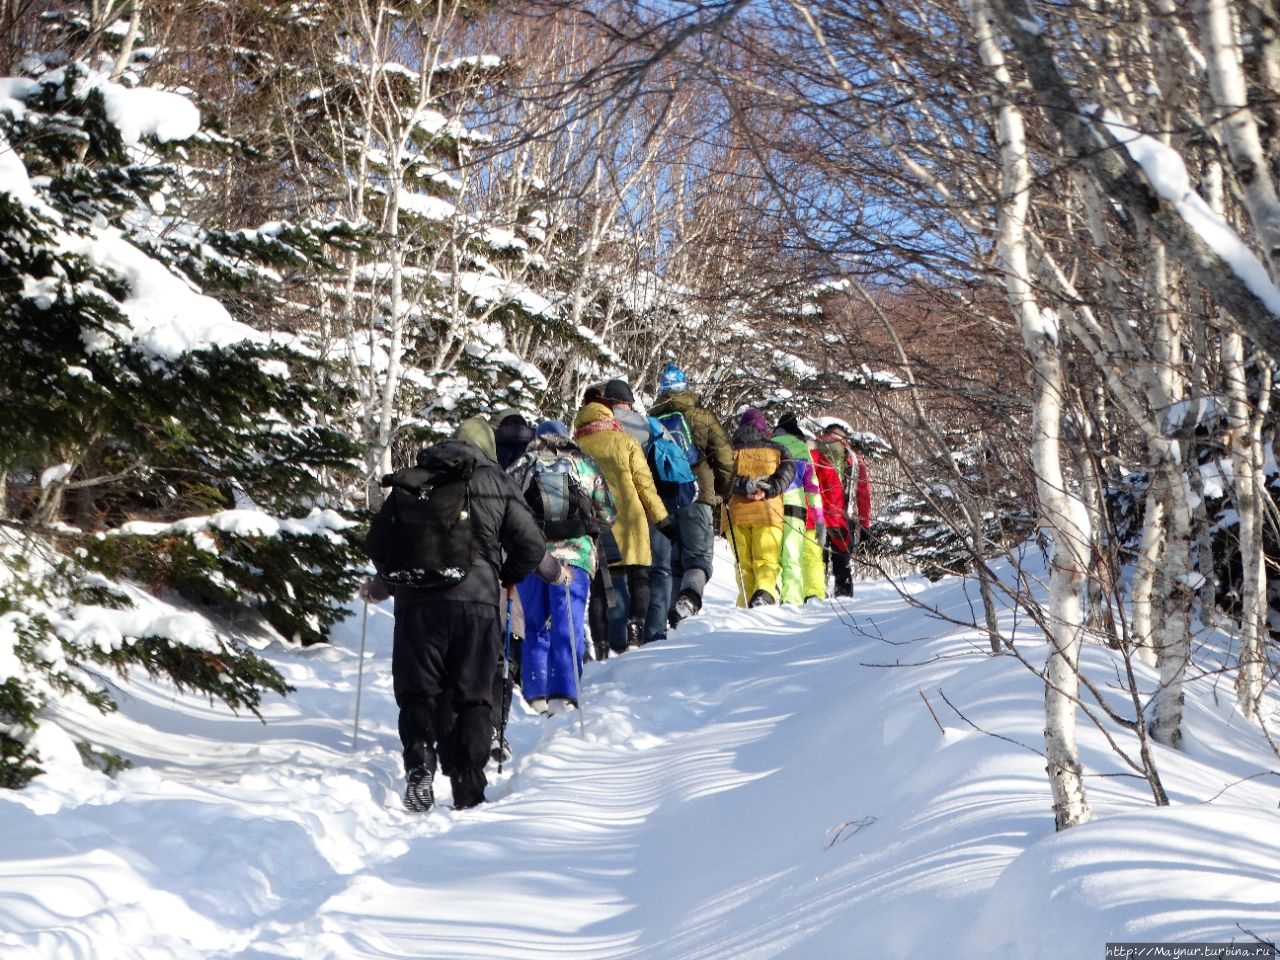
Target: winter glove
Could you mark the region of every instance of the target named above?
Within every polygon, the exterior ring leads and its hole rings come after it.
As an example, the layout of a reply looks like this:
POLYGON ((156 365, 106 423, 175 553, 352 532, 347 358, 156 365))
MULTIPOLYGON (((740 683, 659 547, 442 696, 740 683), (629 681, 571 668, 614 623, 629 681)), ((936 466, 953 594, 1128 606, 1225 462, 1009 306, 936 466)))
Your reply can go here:
POLYGON ((390 597, 390 591, 386 583, 378 575, 367 579, 358 589, 358 596, 362 601, 378 603, 390 597))
POLYGON ((669 514, 661 523, 656 524, 656 529, 672 543, 677 543, 679 533, 677 525, 672 517, 669 514))
POLYGON ((546 584, 556 584, 561 582, 560 578, 564 568, 563 564, 551 553, 544 553, 543 557, 535 571, 536 575, 546 584))
POLYGON ((820 548, 825 549, 827 540, 827 533, 825 523, 819 521, 814 524, 814 536, 817 543, 820 548))

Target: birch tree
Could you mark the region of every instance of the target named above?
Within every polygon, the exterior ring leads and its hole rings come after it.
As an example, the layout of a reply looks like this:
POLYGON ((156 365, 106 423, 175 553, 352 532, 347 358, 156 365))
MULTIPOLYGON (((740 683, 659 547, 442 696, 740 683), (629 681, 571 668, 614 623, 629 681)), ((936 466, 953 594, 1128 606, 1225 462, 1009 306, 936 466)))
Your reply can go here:
POLYGON ((1078 671, 1084 616, 1082 593, 1086 582, 1090 540, 1086 507, 1076 495, 1063 467, 1062 438, 1063 399, 1065 382, 1060 325, 1052 311, 1040 307, 1032 290, 1027 225, 1032 180, 1023 115, 1010 99, 1012 80, 992 33, 990 12, 983 0, 968 0, 966 6, 981 56, 999 88, 999 143, 1002 177, 998 214, 1000 251, 1008 294, 1033 370, 1033 460, 1040 507, 1052 548, 1049 589, 1049 655, 1045 670, 1045 742, 1056 827, 1060 830, 1091 820, 1076 742, 1076 707, 1080 689, 1078 671))

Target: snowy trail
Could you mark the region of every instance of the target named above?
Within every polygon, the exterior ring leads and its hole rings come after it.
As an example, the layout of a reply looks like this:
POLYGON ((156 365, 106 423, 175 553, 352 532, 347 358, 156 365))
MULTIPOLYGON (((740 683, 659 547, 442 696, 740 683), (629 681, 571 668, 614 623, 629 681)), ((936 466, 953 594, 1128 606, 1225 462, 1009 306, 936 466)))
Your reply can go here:
MULTIPOLYGON (((732 609, 732 566, 723 556, 704 611, 661 644, 586 667, 584 714, 539 718, 517 704, 508 733, 516 755, 491 782, 488 805, 411 816, 400 807, 399 751, 389 674, 391 617, 379 608, 369 614, 359 748, 351 749, 361 613, 341 624, 330 647, 266 651, 298 691, 265 705, 266 725, 137 678, 123 688, 119 715, 73 717, 136 763, 114 781, 77 767, 71 743, 46 726, 50 773, 19 794, 0 795, 5 841, 0 860, 0 955, 18 958, 445 958, 621 960, 724 960, 852 956, 916 957, 945 944, 949 958, 1101 956, 1106 940, 1240 939, 1242 928, 1280 934, 1278 780, 1263 774, 1208 802, 1224 785, 1275 767, 1275 759, 1229 709, 1194 706, 1189 754, 1161 758, 1169 787, 1186 805, 1157 811, 1135 779, 1091 778, 1089 786, 1099 821, 1055 837, 1039 746, 1041 693, 1033 675, 1011 658, 989 658, 982 638, 927 617, 884 582, 859 582, 855 602, 745 611, 732 609)), ((969 608, 962 585, 910 583, 927 603, 960 615, 969 608)), ((1085 730, 1081 744, 1092 772, 1122 769, 1095 730, 1085 730)), ((1034 662, 1037 638, 1029 633, 1021 641, 1034 662)), ((1108 651, 1088 651, 1100 666, 1108 651)))

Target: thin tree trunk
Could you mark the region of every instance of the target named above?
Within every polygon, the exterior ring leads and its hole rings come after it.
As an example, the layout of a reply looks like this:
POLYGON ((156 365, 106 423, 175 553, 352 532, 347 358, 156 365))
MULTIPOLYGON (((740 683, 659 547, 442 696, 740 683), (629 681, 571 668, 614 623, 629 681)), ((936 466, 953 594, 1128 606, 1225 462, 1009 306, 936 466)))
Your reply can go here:
POLYGON ((999 250, 1005 273, 1005 289, 1033 365, 1033 463, 1043 522, 1051 541, 1048 636, 1050 650, 1045 670, 1045 745, 1056 826, 1059 831, 1092 819, 1084 788, 1076 738, 1076 721, 1079 687, 1079 658, 1084 619, 1083 598, 1089 548, 1086 506, 1070 494, 1062 464, 1063 373, 1059 327, 1051 312, 1040 310, 1030 283, 1026 221, 1032 180, 1023 117, 1011 98, 1013 83, 991 29, 993 19, 985 0, 967 0, 964 5, 977 37, 980 55, 1002 89, 998 131, 1002 162, 999 215, 999 250))

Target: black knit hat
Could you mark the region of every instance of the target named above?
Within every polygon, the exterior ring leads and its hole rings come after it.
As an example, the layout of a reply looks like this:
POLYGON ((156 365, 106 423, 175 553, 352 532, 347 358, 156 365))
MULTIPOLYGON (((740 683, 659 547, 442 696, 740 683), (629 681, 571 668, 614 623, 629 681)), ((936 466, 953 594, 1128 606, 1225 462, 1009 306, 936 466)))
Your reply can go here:
POLYGON ((780 415, 776 423, 776 430, 784 432, 796 437, 803 439, 804 435, 794 412, 787 411, 780 415))
POLYGON ((609 401, 633 404, 635 399, 629 384, 623 379, 611 379, 604 384, 603 391, 603 397, 609 401))

